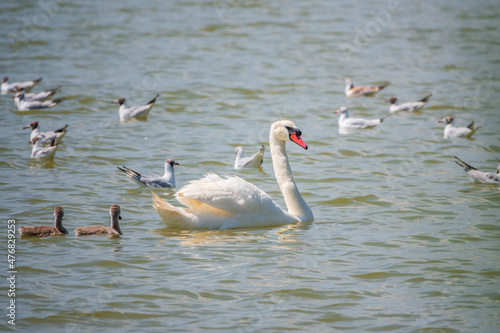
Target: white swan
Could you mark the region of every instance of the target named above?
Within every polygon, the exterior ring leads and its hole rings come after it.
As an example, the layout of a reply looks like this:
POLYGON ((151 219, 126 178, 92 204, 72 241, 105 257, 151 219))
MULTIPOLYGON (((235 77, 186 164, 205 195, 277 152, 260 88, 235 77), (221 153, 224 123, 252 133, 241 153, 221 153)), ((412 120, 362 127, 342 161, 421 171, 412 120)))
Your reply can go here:
POLYGON ((223 178, 214 174, 209 174, 198 180, 190 182, 179 190, 176 195, 178 201, 189 208, 176 207, 163 200, 153 192, 153 206, 163 220, 169 227, 182 228, 217 228, 222 229, 242 227, 259 227, 285 224, 303 221, 313 221, 314 217, 311 210, 301 196, 293 178, 285 146, 286 141, 293 141, 307 150, 307 146, 300 137, 302 132, 290 121, 282 120, 272 124, 270 134, 270 147, 275 175, 286 204, 288 211, 283 210, 274 202, 270 196, 255 186, 236 176, 223 178))

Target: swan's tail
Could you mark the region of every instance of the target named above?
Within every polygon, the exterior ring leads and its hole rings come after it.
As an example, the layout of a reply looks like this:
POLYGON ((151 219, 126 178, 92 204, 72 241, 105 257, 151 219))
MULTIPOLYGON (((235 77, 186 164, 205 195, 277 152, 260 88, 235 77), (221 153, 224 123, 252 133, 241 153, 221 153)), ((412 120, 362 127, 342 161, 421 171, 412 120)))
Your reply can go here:
POLYGON ((153 206, 158 213, 162 220, 166 223, 168 227, 185 227, 189 222, 188 216, 187 216, 185 211, 174 206, 160 198, 156 193, 152 192, 153 206))

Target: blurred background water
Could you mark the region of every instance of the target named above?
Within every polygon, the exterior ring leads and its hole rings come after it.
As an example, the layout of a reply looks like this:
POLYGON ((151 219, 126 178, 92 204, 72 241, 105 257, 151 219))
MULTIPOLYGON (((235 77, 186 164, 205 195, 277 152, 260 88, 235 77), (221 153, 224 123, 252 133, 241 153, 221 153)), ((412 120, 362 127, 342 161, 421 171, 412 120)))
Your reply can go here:
MULTIPOLYGON (((162 1, 78 2, 5 0, 0 15, 2 28, 0 74, 16 82, 44 77, 34 91, 62 86, 63 103, 46 111, 17 112, 10 96, 0 96, 1 208, 3 219, 2 244, 7 244, 7 219, 16 219, 16 226, 53 223, 53 207, 64 206, 67 237, 16 240, 17 290, 16 330, 44 332, 146 331, 227 332, 287 331, 327 332, 496 332, 500 324, 500 255, 499 186, 472 183, 452 160, 455 155, 483 171, 494 171, 499 164, 500 10, 497 1, 439 1, 435 3, 397 0, 377 1, 162 1), (165 158, 175 158, 178 187, 211 171, 224 176, 236 174, 259 186, 283 206, 267 149, 261 173, 257 170, 233 171, 234 147, 243 146, 247 154, 255 153, 261 144, 268 144, 269 126, 278 119, 292 119, 301 130, 309 151, 290 144, 288 150, 297 185, 316 216, 313 223, 254 229, 214 230, 182 230, 167 228, 151 206, 151 189, 138 187, 115 168, 124 165, 144 173, 162 173, 165 158), (348 106, 351 116, 373 118, 388 116, 389 105, 384 100, 395 95, 402 101, 417 100, 433 92, 429 105, 419 113, 396 114, 374 129, 339 135, 335 108, 348 106), (29 132, 20 129, 36 119, 46 131, 70 125, 52 163, 30 160, 29 132), (123 238, 76 238, 72 231, 78 226, 109 225, 108 208, 115 203, 121 205, 123 238), (160 97, 146 121, 119 122, 117 105, 109 102, 123 95, 132 106, 145 103, 159 93, 160 97), (443 126, 436 122, 448 114, 462 127, 473 121, 481 127, 471 139, 443 139, 443 126), (373 97, 346 99, 343 82, 348 76, 356 85, 390 83, 389 87, 373 97)), ((155 191, 174 204, 174 189, 155 191)), ((2 295, 7 295, 8 284, 3 278, 2 295)), ((4 314, 3 327, 13 329, 4 314)))

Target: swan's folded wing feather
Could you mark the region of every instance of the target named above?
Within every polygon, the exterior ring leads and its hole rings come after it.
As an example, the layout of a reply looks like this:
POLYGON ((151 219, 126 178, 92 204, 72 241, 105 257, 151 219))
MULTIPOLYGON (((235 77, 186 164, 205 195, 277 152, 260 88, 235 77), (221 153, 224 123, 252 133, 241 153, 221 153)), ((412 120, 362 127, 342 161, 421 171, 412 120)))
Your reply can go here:
POLYGON ((180 189, 177 195, 177 200, 193 210, 213 208, 224 212, 230 216, 246 212, 265 211, 282 210, 271 198, 270 196, 252 184, 236 176, 232 176, 224 178, 214 174, 207 174, 203 178, 190 182, 180 189))

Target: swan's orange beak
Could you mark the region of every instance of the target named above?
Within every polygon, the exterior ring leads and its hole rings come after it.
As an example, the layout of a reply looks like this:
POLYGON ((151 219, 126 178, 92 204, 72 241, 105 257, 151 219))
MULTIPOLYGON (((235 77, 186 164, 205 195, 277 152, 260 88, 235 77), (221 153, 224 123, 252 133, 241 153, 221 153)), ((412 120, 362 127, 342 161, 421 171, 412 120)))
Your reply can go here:
POLYGON ((297 132, 294 132, 290 134, 290 139, 297 144, 303 148, 307 150, 308 148, 308 147, 300 137, 301 136, 297 136, 297 132))

